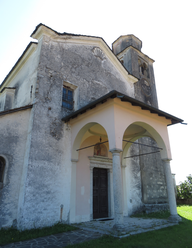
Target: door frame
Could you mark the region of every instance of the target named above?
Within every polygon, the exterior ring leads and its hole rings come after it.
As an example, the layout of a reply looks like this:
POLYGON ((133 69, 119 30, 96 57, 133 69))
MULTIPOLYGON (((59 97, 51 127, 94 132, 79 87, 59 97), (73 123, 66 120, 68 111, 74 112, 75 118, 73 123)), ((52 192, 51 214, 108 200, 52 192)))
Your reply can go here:
POLYGON ((114 209, 113 190, 113 183, 112 164, 112 159, 107 157, 98 156, 94 156, 90 157, 89 155, 90 165, 90 220, 93 220, 93 168, 100 168, 107 169, 108 181, 108 216, 111 218, 115 217, 114 216, 114 209))

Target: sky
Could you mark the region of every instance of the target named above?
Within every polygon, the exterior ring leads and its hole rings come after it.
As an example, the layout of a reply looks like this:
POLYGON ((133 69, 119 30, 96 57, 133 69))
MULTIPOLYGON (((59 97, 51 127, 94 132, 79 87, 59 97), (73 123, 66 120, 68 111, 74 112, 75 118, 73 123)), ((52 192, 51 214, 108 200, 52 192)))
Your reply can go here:
POLYGON ((133 34, 143 41, 142 52, 155 60, 154 64, 154 68, 159 107, 162 110, 184 120, 187 125, 177 124, 168 127, 172 156, 171 166, 172 172, 176 174, 176 184, 185 180, 187 175, 192 174, 191 150, 192 130, 192 81, 191 77, 192 67, 192 25, 191 0, 176 1, 178 0, 120 0, 116 1, 102 0, 94 1, 90 0, 5 0, 0 0, 0 84, 14 65, 25 49, 29 42, 33 40, 30 36, 37 25, 42 23, 58 32, 64 32, 102 37, 111 49, 111 44, 121 35, 133 34))

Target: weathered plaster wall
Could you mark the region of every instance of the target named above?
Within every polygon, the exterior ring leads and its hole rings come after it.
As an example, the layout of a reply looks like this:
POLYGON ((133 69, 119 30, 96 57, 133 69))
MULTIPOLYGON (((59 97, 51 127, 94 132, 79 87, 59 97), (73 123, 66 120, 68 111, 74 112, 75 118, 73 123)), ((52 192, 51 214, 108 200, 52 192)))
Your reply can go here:
MULTIPOLYGON (((141 174, 141 170, 138 157, 134 157, 136 158, 127 158, 126 161, 126 166, 125 170, 126 176, 126 185, 127 199, 126 197, 127 202, 128 214, 129 216, 136 212, 142 211, 143 207, 142 196, 142 191, 141 174)), ((132 145, 128 151, 126 157, 134 155, 139 154, 139 149, 138 145, 132 145)))
POLYGON ((0 156, 4 157, 6 161, 4 184, 3 189, 0 190, 0 228, 2 227, 11 226, 12 224, 16 225, 18 206, 19 194, 22 181, 21 182, 22 176, 23 167, 27 137, 29 121, 31 110, 25 110, 6 115, 0 116, 0 156))
MULTIPOLYGON (((166 184, 163 166, 163 163, 161 159, 160 153, 155 153, 157 154, 152 154, 145 156, 141 156, 140 158, 141 176, 142 182, 143 202, 149 204, 158 204, 167 203, 167 193, 166 184)), ((144 146, 139 145, 139 153, 142 154, 156 151, 155 147, 151 149, 145 146, 144 146)), ((156 142, 150 139, 151 138, 140 138, 139 142, 144 143, 144 142, 153 146, 157 146, 156 142)))
MULTIPOLYGON (((167 194, 165 177, 163 167, 163 163, 160 154, 156 153, 143 156, 138 156, 130 158, 127 158, 124 162, 126 165, 125 171, 126 175, 126 189, 127 195, 126 199, 128 208, 128 216, 136 212, 143 212, 141 211, 152 212, 167 209, 167 194)), ((155 151, 155 149, 137 144, 133 144, 129 149, 126 157, 147 153, 155 151)), ((144 137, 136 141, 143 144, 149 144, 155 146, 157 145, 155 141, 150 138, 144 137)))
MULTIPOLYGON (((137 212, 151 212, 168 209, 167 202, 167 194, 165 177, 163 168, 163 164, 161 160, 160 154, 152 154, 149 155, 131 158, 126 158, 126 166, 125 170, 126 176, 126 185, 127 199, 128 214, 129 216, 137 212)), ((128 151, 126 157, 151 152, 151 148, 139 145, 133 144, 128 151)), ((151 139, 145 137, 138 140, 139 143, 143 143, 145 142, 149 143, 148 139, 151 139)), ((157 142, 153 141, 151 145, 155 146, 157 142)))
POLYGON ((77 109, 85 105, 90 102, 95 100, 112 90, 117 90, 126 94, 130 96, 134 96, 134 91, 132 83, 126 82, 111 62, 101 50, 100 48, 88 45, 76 44, 70 44, 67 40, 58 42, 46 37, 45 38, 43 45, 40 68, 51 78, 56 80, 55 75, 60 78, 62 82, 66 81, 77 86, 78 88, 78 100, 77 109))
MULTIPOLYGON (((28 170, 26 176, 26 186, 22 201, 24 204, 21 208, 21 213, 19 221, 19 227, 28 228, 50 225, 60 220, 61 216, 61 207, 63 204, 62 220, 67 221, 69 217, 70 201, 71 159, 71 153, 70 149, 71 145, 70 131, 70 127, 66 125, 61 121, 62 81, 55 72, 51 77, 47 70, 47 65, 40 62, 40 66, 38 72, 35 103, 33 109, 33 119, 31 131, 31 137, 30 150, 28 162, 28 170)), ((43 55, 41 52, 41 59, 43 55)))
POLYGON ((154 75, 153 64, 149 58, 147 56, 140 52, 132 48, 129 48, 123 57, 124 59, 124 65, 127 70, 136 77, 140 79, 135 83, 134 84, 134 98, 141 101, 158 108, 158 103, 156 91, 155 79, 154 75), (140 60, 147 63, 148 67, 147 71, 148 71, 147 75, 142 75, 139 65, 139 60, 140 60), (145 80, 149 83, 146 86, 145 80))
POLYGON ((36 104, 35 107, 33 125, 32 130, 31 143, 28 164, 28 169, 26 177, 26 187, 23 201, 24 205, 22 207, 22 214, 19 221, 19 226, 23 228, 28 228, 51 225, 61 220, 61 206, 63 206, 62 215, 62 220, 68 222, 70 206, 70 191, 71 169, 71 160, 70 127, 66 126, 61 122, 58 122, 53 113, 48 110, 44 112, 40 105, 36 104))
POLYGON ((78 93, 76 107, 79 108, 105 94, 110 91, 115 89, 127 94, 133 96, 133 89, 132 85, 124 81, 119 72, 114 68, 112 64, 98 48, 86 45, 82 45, 70 44, 66 42, 56 42, 45 36, 44 36, 41 49, 39 64, 37 75, 37 82, 35 96, 35 103, 33 108, 34 114, 31 133, 31 140, 28 169, 26 177, 26 189, 23 198, 23 205, 19 222, 19 227, 28 228, 35 226, 43 226, 50 225, 60 220, 60 205, 64 205, 63 213, 62 217, 64 221, 69 221, 70 205, 71 156, 71 145, 70 128, 61 121, 62 116, 70 112, 62 106, 62 90, 64 81, 76 85, 78 93))

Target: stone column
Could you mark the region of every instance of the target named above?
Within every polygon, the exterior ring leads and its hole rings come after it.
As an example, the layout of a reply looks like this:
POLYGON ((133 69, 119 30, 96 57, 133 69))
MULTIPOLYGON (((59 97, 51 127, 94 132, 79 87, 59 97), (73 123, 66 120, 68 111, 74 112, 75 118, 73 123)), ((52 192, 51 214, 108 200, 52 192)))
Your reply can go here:
POLYGON ((167 187, 168 198, 170 213, 171 214, 169 219, 171 220, 169 221, 176 222, 181 221, 181 217, 177 215, 177 208, 175 194, 173 182, 171 171, 170 164, 170 160, 163 160, 164 169, 166 181, 167 187))
POLYGON ((122 150, 118 149, 111 149, 110 152, 112 153, 113 157, 113 187, 114 205, 114 211, 115 223, 114 227, 118 229, 121 228, 123 228, 123 201, 122 182, 121 170, 120 157, 120 152, 122 152, 122 150))

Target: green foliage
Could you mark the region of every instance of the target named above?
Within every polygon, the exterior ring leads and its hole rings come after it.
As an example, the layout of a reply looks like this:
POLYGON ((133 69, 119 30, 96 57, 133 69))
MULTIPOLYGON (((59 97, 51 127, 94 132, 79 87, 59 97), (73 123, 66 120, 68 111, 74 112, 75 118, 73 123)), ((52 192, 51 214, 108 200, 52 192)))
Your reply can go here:
POLYGON ((192 177, 191 173, 188 177, 187 175, 187 180, 186 180, 178 186, 177 187, 177 198, 180 199, 191 199, 192 197, 192 177))
POLYGON ((66 224, 58 223, 50 227, 38 228, 36 228, 28 230, 21 231, 16 229, 12 227, 8 229, 3 229, 5 228, 0 229, 0 245, 3 245, 9 243, 27 240, 40 237, 46 236, 58 233, 71 231, 74 230, 79 229, 77 228, 66 224))

